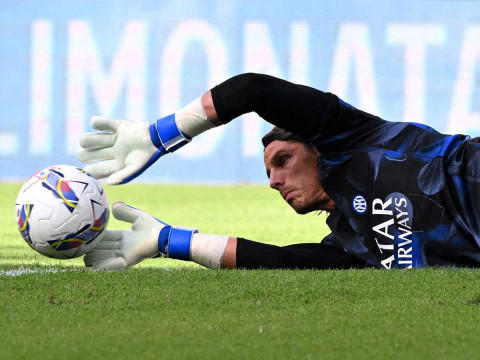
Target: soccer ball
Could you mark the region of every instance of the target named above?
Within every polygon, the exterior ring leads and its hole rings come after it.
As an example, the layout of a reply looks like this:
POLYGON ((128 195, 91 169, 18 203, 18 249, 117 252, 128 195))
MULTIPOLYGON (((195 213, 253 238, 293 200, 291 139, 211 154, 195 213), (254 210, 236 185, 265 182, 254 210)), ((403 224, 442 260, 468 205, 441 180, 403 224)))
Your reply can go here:
POLYGON ((33 249, 46 256, 61 259, 68 259, 81 256, 95 247, 104 235, 109 216, 108 201, 102 186, 90 175, 81 169, 68 165, 56 165, 42 169, 29 178, 20 190, 16 200, 16 217, 19 230, 23 238, 33 249))

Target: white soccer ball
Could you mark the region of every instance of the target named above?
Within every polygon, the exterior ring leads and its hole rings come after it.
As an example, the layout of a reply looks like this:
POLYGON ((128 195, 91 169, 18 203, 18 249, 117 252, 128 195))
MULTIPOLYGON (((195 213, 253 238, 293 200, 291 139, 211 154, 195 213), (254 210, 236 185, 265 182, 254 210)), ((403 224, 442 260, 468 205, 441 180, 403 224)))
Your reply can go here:
POLYGON ((54 165, 41 170, 28 179, 21 189, 16 200, 16 215, 18 227, 23 238, 33 249, 46 256, 61 259, 68 259, 81 256, 94 248, 104 235, 109 216, 108 201, 105 193, 99 182, 83 170, 69 165, 54 165))

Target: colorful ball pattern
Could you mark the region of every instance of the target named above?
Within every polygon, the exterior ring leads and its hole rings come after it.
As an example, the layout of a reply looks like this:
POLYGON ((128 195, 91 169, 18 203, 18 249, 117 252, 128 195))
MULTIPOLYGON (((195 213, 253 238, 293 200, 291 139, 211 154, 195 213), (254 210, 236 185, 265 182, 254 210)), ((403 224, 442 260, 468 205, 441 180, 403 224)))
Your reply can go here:
POLYGON ((38 171, 27 180, 19 192, 16 202, 16 217, 19 230, 23 238, 31 248, 48 257, 63 259, 78 257, 93 249, 103 236, 107 225, 109 216, 108 201, 105 192, 99 182, 83 170, 69 165, 54 165, 38 171))

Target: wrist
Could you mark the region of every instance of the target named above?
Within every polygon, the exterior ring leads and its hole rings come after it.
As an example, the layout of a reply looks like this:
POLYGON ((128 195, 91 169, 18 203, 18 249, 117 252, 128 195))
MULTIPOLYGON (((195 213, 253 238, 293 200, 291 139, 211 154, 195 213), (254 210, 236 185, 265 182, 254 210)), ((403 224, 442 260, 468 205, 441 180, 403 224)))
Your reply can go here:
POLYGON ((176 113, 176 121, 179 129, 190 138, 198 135, 216 126, 209 115, 213 116, 212 110, 213 104, 209 105, 208 101, 205 101, 203 96, 192 101, 176 113))
POLYGON ((223 267, 228 267, 232 268, 235 267, 236 245, 236 238, 223 235, 216 235, 197 233, 192 237, 191 246, 191 260, 210 269, 219 269, 223 267), (233 252, 230 250, 228 244, 235 241, 233 252))

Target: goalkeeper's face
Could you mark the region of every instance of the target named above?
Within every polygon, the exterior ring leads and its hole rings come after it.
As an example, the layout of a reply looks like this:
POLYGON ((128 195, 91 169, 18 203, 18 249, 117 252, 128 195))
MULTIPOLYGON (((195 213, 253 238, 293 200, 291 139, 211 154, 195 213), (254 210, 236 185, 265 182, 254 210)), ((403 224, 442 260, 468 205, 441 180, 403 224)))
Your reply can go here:
POLYGON ((329 210, 333 209, 335 205, 333 201, 325 192, 318 176, 318 159, 319 153, 313 146, 303 143, 295 141, 289 141, 275 140, 266 147, 264 153, 264 159, 267 175, 270 180, 270 186, 279 191, 284 200, 299 214, 304 214, 316 210, 329 210))

